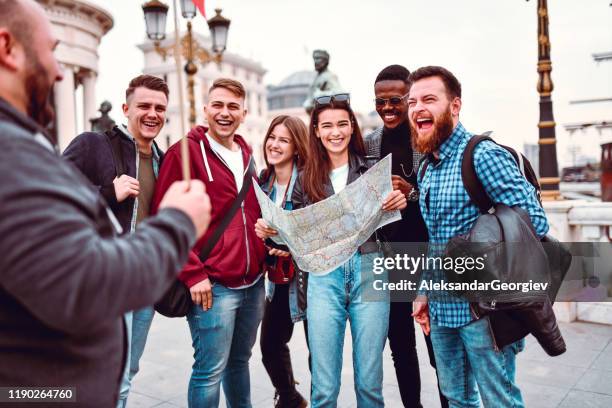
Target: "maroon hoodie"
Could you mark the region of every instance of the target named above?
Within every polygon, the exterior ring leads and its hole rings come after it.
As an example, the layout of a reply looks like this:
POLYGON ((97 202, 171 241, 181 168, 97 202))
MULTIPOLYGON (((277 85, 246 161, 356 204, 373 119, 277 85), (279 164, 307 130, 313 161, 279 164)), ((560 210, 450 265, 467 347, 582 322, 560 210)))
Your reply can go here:
MULTIPOLYGON (((202 126, 198 126, 189 131, 188 138, 191 177, 203 181, 210 199, 212 208, 210 225, 207 231, 191 250, 187 264, 183 267, 179 279, 190 287, 208 278, 227 287, 233 288, 251 284, 262 274, 262 265, 265 255, 265 248, 263 242, 255 234, 254 226, 261 213, 253 188, 247 193, 242 208, 238 210, 204 263, 200 261, 198 255, 204 243, 213 233, 238 194, 236 183, 232 172, 223 161, 212 149, 205 135, 208 129, 202 126)), ((170 147, 166 154, 157 180, 152 209, 156 211, 164 194, 173 182, 182 179, 180 142, 170 147)), ((235 135, 234 140, 242 149, 244 167, 246 170, 252 150, 241 136, 235 135)))

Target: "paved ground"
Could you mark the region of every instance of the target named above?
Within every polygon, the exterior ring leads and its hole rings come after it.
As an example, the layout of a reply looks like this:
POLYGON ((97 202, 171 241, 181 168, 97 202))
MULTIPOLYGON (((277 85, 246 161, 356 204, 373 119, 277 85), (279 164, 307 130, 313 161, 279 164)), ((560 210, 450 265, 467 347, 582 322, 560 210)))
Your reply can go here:
MULTIPOLYGON (((520 354, 518 364, 518 380, 528 408, 550 408, 554 407, 571 408, 585 407, 592 408, 612 408, 612 326, 583 323, 571 323, 560 326, 569 349, 564 355, 554 358, 548 357, 530 335, 528 339, 526 350, 520 354)), ((186 393, 192 359, 191 342, 186 319, 169 319, 156 314, 141 365, 141 371, 135 380, 128 407, 186 407, 186 393)), ((262 365, 259 347, 255 346, 251 363, 252 400, 254 407, 272 407, 273 388, 262 365)), ((306 347, 302 327, 299 323, 293 337, 291 347, 296 379, 301 382, 299 389, 305 396, 309 387, 309 376, 306 358, 306 347)), ((422 400, 425 408, 439 407, 434 373, 427 363, 427 354, 422 336, 417 335, 422 381, 422 400)), ((356 406, 353 391, 350 333, 347 332, 339 407, 352 407, 356 406)), ((401 406, 390 353, 387 346, 384 357, 384 392, 386 405, 393 408, 401 406)))

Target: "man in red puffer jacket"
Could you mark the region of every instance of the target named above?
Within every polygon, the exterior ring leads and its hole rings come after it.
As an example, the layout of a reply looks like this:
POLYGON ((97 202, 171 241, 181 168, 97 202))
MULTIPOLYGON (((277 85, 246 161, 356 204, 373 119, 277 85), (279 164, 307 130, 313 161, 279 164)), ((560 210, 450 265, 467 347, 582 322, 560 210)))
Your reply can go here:
MULTIPOLYGON (((253 188, 249 190, 240 209, 236 213, 205 261, 198 256, 203 245, 211 237, 241 189, 252 153, 244 139, 234 133, 246 117, 245 92, 242 84, 234 80, 221 78, 215 81, 209 91, 208 102, 204 109, 205 116, 210 127, 198 126, 189 131, 188 138, 191 176, 205 183, 212 207, 211 222, 208 231, 195 245, 179 277, 189 288, 194 305, 187 316, 193 341, 195 361, 189 385, 188 397, 189 407, 218 407, 221 381, 228 406, 250 406, 249 358, 263 314, 264 300, 264 280, 262 274, 262 266, 265 255, 264 244, 255 235, 254 225, 260 216, 260 210, 253 188)), ((157 181, 154 206, 160 201, 165 191, 173 182, 182 178, 180 144, 176 143, 168 150, 157 181)))

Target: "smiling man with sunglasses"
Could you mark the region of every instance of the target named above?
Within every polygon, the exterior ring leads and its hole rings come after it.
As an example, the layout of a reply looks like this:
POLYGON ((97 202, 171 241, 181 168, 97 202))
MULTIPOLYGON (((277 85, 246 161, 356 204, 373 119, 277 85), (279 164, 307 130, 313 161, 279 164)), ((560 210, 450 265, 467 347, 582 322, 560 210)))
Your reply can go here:
MULTIPOLYGON (((418 205, 418 192, 416 178, 417 169, 422 155, 414 151, 411 145, 410 129, 407 116, 408 107, 407 103, 408 89, 407 80, 410 72, 402 65, 390 65, 382 70, 376 78, 374 85, 376 110, 383 121, 383 126, 366 136, 365 141, 368 157, 378 161, 392 152, 392 180, 394 189, 399 188, 408 198, 408 206, 402 213, 402 220, 383 227, 384 238, 392 243, 396 252, 405 252, 408 247, 405 243, 420 243, 427 241, 427 230, 418 205)), ((412 310, 412 304, 406 299, 396 299, 394 291, 391 295, 391 305, 388 337, 397 378, 398 386, 404 407, 417 408, 422 406, 420 400, 420 374, 416 346, 414 323, 408 320, 412 310)), ((405 274, 390 270, 389 281, 398 281, 406 278, 405 274)), ((426 337, 431 364, 435 367, 430 339, 426 337)), ((449 404, 440 393, 443 408, 449 404)), ((415 244, 409 246, 417 249, 415 244)))

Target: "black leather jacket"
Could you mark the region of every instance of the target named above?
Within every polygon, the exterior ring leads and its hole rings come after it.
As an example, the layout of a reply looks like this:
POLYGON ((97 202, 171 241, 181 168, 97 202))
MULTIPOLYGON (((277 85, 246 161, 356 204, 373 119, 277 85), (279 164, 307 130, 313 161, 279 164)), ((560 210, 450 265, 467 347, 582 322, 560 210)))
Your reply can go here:
POLYGON ((534 335, 541 347, 551 356, 556 356, 566 352, 566 346, 563 338, 557 323, 555 315, 550 302, 525 302, 523 303, 515 303, 513 309, 507 310, 502 310, 488 314, 489 321, 492 332, 494 342, 497 348, 500 349, 507 345, 515 342, 530 334, 534 335))
MULTIPOLYGON (((557 271, 551 271, 549 257, 551 256, 540 243, 527 213, 519 207, 508 207, 502 204, 496 204, 494 212, 481 215, 467 235, 452 238, 447 248, 465 246, 467 253, 471 253, 468 244, 473 243, 505 243, 503 252, 496 256, 497 250, 486 250, 476 255, 487 257, 486 280, 498 279, 502 282, 526 282, 531 278, 538 276, 549 276, 555 288, 562 278, 557 271)), ((566 349, 549 297, 554 298, 551 294, 535 294, 518 292, 495 295, 496 301, 480 300, 470 304, 471 309, 476 318, 488 317, 495 345, 499 349, 521 339, 531 333, 549 355, 554 356, 564 353, 566 349)), ((465 276, 468 281, 473 278, 465 276)), ((485 247, 498 248, 492 245, 485 247)))

